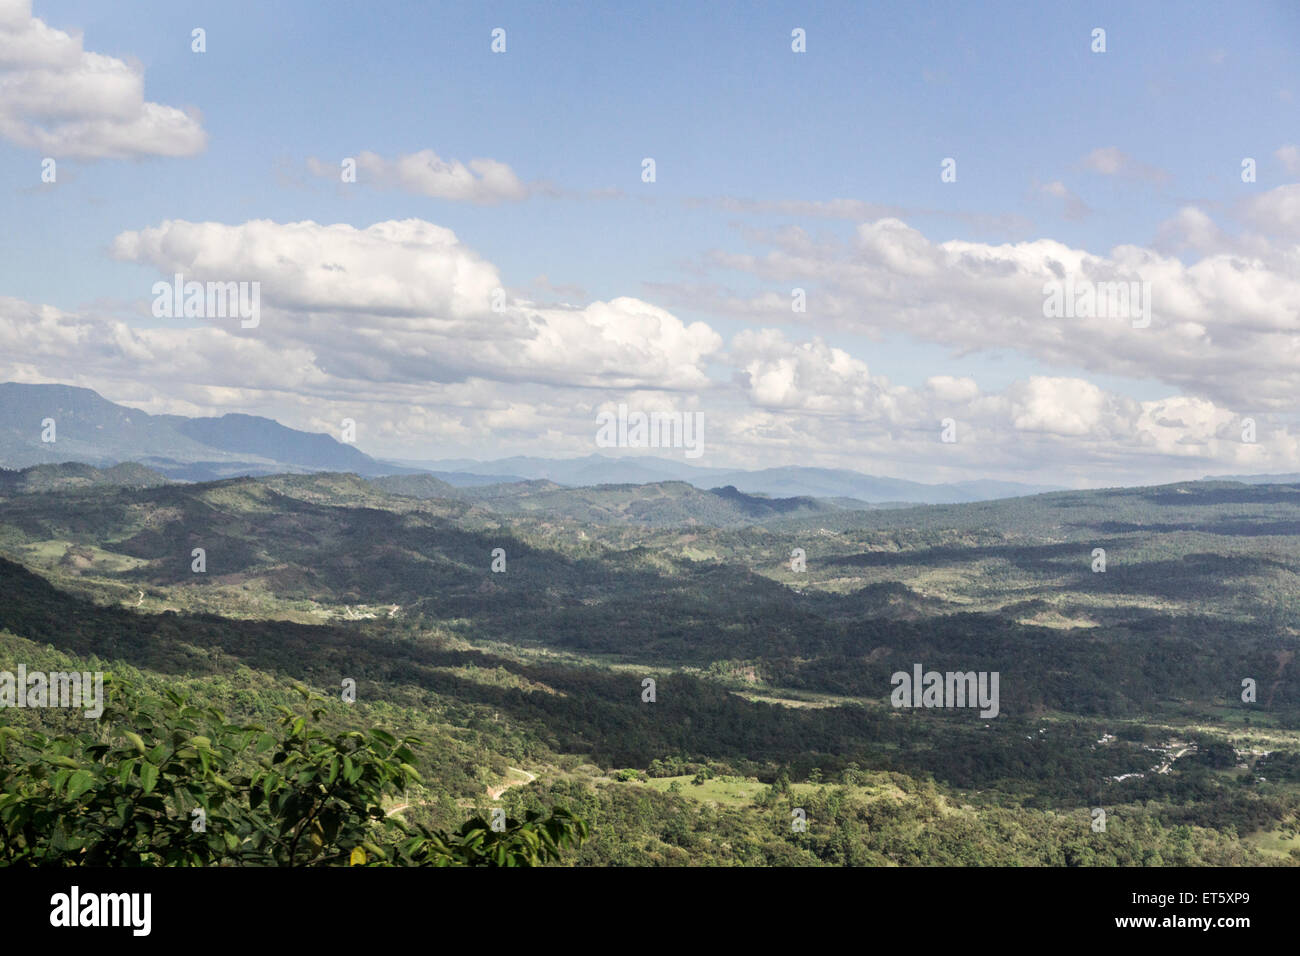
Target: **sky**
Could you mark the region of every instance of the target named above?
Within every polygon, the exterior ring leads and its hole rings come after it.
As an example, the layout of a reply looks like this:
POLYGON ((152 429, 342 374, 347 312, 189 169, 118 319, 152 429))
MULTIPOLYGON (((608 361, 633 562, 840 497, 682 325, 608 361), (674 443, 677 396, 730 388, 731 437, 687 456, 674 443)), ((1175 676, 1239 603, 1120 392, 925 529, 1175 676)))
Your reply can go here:
POLYGON ((240 411, 339 436, 347 418, 363 452, 400 460, 647 453, 646 449, 597 447, 597 415, 615 410, 699 416, 706 467, 814 465, 924 481, 994 478, 1083 487, 1162 482, 1216 474, 1300 472, 1300 4, 1278 3, 543 4, 79 2, 0 0, 0 381, 67 383, 149 411, 208 416, 240 411), (156 282, 258 283, 259 319, 155 315, 156 282), (1099 303, 1055 312, 1046 305, 1052 283, 1099 303), (1104 295, 1121 281, 1132 298, 1118 310, 1104 295))

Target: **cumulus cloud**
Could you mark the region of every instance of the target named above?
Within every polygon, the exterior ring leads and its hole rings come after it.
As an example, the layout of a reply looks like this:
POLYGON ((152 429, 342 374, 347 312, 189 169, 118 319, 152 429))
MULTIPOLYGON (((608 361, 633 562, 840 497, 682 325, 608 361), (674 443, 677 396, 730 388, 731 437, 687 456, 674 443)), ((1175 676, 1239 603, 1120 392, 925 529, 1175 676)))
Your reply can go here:
POLYGON ((356 312, 396 316, 423 316, 451 320, 477 316, 489 310, 492 290, 503 285, 496 268, 459 242, 453 231, 418 219, 380 222, 361 230, 346 224, 321 225, 311 221, 281 224, 267 219, 235 224, 167 220, 155 227, 120 233, 111 244, 111 254, 120 260, 152 263, 169 276, 181 271, 201 280, 260 280, 264 299, 286 310, 356 312))
POLYGON ((1300 239, 1300 184, 1290 184, 1275 188, 1245 201, 1242 208, 1242 218, 1253 227, 1267 234, 1300 239))
POLYGON ((265 316, 254 334, 315 350, 332 373, 374 381, 446 381, 474 377, 497 380, 593 386, 691 388, 707 385, 704 362, 723 342, 705 322, 685 323, 664 309, 628 296, 578 307, 542 306, 508 296, 497 268, 460 242, 451 230, 416 219, 377 223, 362 230, 346 224, 286 223, 258 220, 236 225, 166 221, 155 227, 119 234, 110 248, 118 259, 155 265, 167 279, 177 272, 194 281, 258 281, 265 316))
POLYGON ((979 389, 975 380, 969 377, 937 376, 932 376, 925 381, 925 390, 938 401, 947 405, 955 403, 968 403, 974 401, 979 395, 979 389))
POLYGON ((1203 254, 1228 251, 1234 243, 1213 220, 1208 214, 1195 206, 1186 206, 1179 209, 1174 216, 1160 225, 1155 245, 1159 250, 1176 252, 1190 250, 1203 254))
POLYGON ((238 336, 220 328, 138 328, 122 321, 65 312, 49 306, 37 306, 12 298, 0 298, 0 353, 13 357, 5 371, 21 381, 68 380, 69 373, 91 380, 139 380, 152 386, 185 382, 204 388, 284 389, 309 391, 325 384, 326 376, 315 364, 311 349, 278 346, 255 338, 238 336), (24 376, 23 367, 32 371, 24 376))
POLYGON ((1008 390, 1011 424, 1018 431, 1039 432, 1065 436, 1089 435, 1120 417, 1120 405, 1133 405, 1117 400, 1092 383, 1080 379, 1034 376, 1025 381, 1016 383, 1008 390))
POLYGON ((743 331, 733 339, 729 352, 730 361, 738 371, 737 378, 754 404, 771 409, 780 408, 852 416, 865 420, 895 417, 896 412, 894 396, 887 380, 872 377, 865 362, 854 358, 844 351, 827 345, 819 339, 796 344, 790 343, 777 328, 743 331))
MULTIPOLYGON (((1300 440, 1277 416, 1258 415, 1258 442, 1241 441, 1241 412, 1198 398, 1176 395, 1153 401, 1135 401, 1078 378, 1039 376, 1013 382, 998 392, 985 392, 969 377, 933 376, 916 389, 895 385, 871 372, 864 361, 817 339, 793 342, 781 329, 752 329, 736 334, 722 358, 733 367, 734 381, 681 392, 649 385, 593 389, 583 384, 464 377, 455 381, 364 378, 365 367, 339 367, 330 349, 240 331, 237 325, 139 328, 117 320, 0 298, 0 380, 59 381, 95 388, 110 399, 157 412, 197 415, 239 411, 272 416, 294 427, 333 433, 342 417, 354 418, 363 450, 399 458, 484 457, 486 435, 500 452, 566 457, 594 452, 595 412, 621 401, 638 410, 701 411, 706 420, 706 456, 697 463, 751 466, 798 463, 936 481, 976 476, 1059 482, 1080 479, 1091 484, 1134 483, 1220 472, 1292 471, 1300 461, 1300 440), (957 421, 957 443, 938 441, 944 418, 957 421)), ((630 339, 655 329, 623 330, 630 339)))
MULTIPOLYGON (((999 245, 958 240, 934 242, 900 220, 887 218, 861 224, 850 243, 801 247, 786 243, 762 255, 712 253, 707 263, 808 291, 808 312, 794 318, 863 334, 903 333, 960 351, 1013 349, 1053 368, 1070 368, 1163 382, 1185 392, 1237 407, 1293 409, 1300 389, 1300 246, 1255 239, 1225 251, 1208 252, 1192 263, 1139 246, 1120 246, 1101 256, 1048 239, 999 245), (1150 325, 1136 329, 1132 320, 1098 311, 1093 317, 1049 318, 1044 307, 1049 282, 1084 287, 1116 282, 1149 283, 1150 325)), ((734 314, 772 320, 781 296, 759 294, 742 303, 702 287, 692 299, 702 308, 718 307, 734 314)), ((1300 187, 1283 187, 1260 199, 1252 209, 1261 225, 1281 230, 1293 223, 1293 204, 1300 201, 1300 187)), ((1213 245, 1216 237, 1208 218, 1192 211, 1182 215, 1184 230, 1202 245, 1213 245)))
MULTIPOLYGON (((455 160, 443 160, 432 150, 426 149, 415 153, 398 155, 395 159, 388 160, 373 152, 363 151, 356 158, 356 165, 362 179, 386 188, 396 188, 410 193, 442 199, 487 204, 525 199, 531 191, 507 164, 488 158, 471 159, 468 164, 455 160)), ((340 167, 313 158, 308 161, 309 170, 315 175, 332 178, 340 177, 340 167)))
POLYGON ((197 116, 177 108, 145 101, 142 69, 110 56, 84 50, 82 38, 53 28, 31 14, 31 0, 0 0, 0 136, 24 147, 37 149, 51 156, 89 159, 195 155, 206 147, 206 135, 197 116))
MULTIPOLYGON (((769 328, 738 333, 727 352, 748 407, 735 407, 710 419, 711 440, 749 448, 760 457, 766 444, 798 452, 800 461, 844 467, 848 461, 871 473, 885 463, 941 470, 946 475, 1038 473, 1043 479, 1062 480, 1062 469, 1083 470, 1112 485, 1120 474, 1133 483, 1152 480, 1153 473, 1186 478, 1188 469, 1278 471, 1293 470, 1300 462, 1300 434, 1280 416, 1259 416, 1259 440, 1253 444, 1241 440, 1245 414, 1203 399, 1177 395, 1142 402, 1076 377, 1037 375, 1014 381, 998 392, 984 392, 972 377, 932 376, 916 389, 894 384, 869 372, 866 363, 815 338, 795 344, 780 330, 769 328), (954 419, 960 441, 936 448, 942 420, 954 419)), ((709 396, 715 411, 728 396, 709 396)))

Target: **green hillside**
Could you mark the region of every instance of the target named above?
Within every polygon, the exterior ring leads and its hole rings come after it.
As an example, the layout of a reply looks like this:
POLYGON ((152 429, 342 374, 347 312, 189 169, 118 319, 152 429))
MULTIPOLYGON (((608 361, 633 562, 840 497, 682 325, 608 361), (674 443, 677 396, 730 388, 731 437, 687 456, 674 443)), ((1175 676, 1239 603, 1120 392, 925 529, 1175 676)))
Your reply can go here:
MULTIPOLYGON (((243 719, 265 719, 302 684, 335 702, 330 713, 421 739, 411 762, 421 779, 398 804, 403 819, 442 829, 498 805, 515 815, 567 806, 590 830, 564 862, 684 865, 1293 864, 1300 793, 1300 701, 1294 652, 1300 632, 1300 486, 1209 483, 1055 494, 964 505, 857 511, 823 503, 702 492, 684 485, 461 489, 313 474, 135 488, 103 484, 54 492, 8 491, 0 506, 0 667, 106 669, 146 688, 178 688, 243 719), (914 668, 1000 674, 997 718, 964 708, 893 708, 891 675, 914 668), (356 681, 356 705, 337 702, 346 680, 356 681), (1103 833, 1090 826, 1099 807, 1109 821, 1103 833), (1256 684, 1256 700, 1242 700, 1244 678, 1256 684), (655 680, 655 701, 642 699, 645 679, 655 680)), ((30 725, 69 719, 48 711, 2 709, 0 721, 30 725)))

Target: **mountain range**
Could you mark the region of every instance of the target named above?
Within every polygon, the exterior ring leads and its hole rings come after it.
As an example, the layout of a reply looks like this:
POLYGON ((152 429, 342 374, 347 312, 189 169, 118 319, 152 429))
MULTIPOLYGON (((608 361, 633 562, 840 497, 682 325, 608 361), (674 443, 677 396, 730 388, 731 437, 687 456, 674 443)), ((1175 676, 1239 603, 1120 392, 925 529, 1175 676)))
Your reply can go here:
POLYGON ((394 463, 423 469, 454 485, 477 484, 490 477, 502 482, 541 480, 581 487, 605 484, 642 484, 679 480, 703 489, 731 486, 744 493, 788 497, 842 498, 871 503, 948 504, 1005 498, 1062 490, 1059 486, 1035 485, 987 479, 939 484, 868 475, 847 469, 789 466, 752 470, 701 467, 674 460, 647 456, 615 457, 593 454, 573 459, 552 459, 520 456, 487 461, 456 459, 429 461, 402 461, 394 463))
POLYGON ((0 383, 0 466, 12 469, 74 461, 101 467, 135 461, 171 479, 201 481, 237 476, 320 471, 350 471, 366 477, 402 473, 413 470, 378 462, 359 450, 323 434, 294 430, 268 418, 239 414, 194 419, 179 415, 155 415, 111 402, 91 389, 53 384, 0 383))
MULTIPOLYGON (((423 474, 460 489, 538 481, 573 487, 683 482, 702 490, 732 488, 740 493, 778 498, 831 499, 840 507, 862 504, 951 504, 1009 498, 1063 489, 1053 486, 985 479, 943 483, 928 483, 865 474, 847 469, 789 466, 750 470, 702 467, 681 461, 644 455, 614 457, 598 454, 566 459, 519 456, 483 461, 471 459, 389 460, 375 458, 326 434, 296 430, 269 418, 240 414, 196 418, 171 414, 155 415, 107 400, 91 389, 57 384, 4 383, 0 385, 0 467, 13 470, 72 461, 103 468, 136 462, 174 481, 209 481, 228 477, 319 472, 349 472, 365 477, 423 474)), ((1223 476, 1218 479, 1250 483, 1282 483, 1296 476, 1223 476)))

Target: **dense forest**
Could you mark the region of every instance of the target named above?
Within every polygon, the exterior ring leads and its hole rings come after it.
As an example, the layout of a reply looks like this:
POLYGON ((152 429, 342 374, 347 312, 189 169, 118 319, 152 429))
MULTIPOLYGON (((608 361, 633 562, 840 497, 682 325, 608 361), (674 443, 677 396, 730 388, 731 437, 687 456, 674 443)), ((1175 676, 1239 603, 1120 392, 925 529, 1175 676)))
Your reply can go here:
MULTIPOLYGON (((216 721, 186 731, 222 745, 222 785, 173 767, 173 801, 153 806, 155 828, 224 793, 230 808, 201 849, 147 839, 113 850, 157 862, 305 862, 267 841, 287 824, 249 804, 264 761, 293 750, 298 719, 321 735, 305 748, 327 776, 331 754, 358 738, 379 742, 375 788, 351 802, 315 862, 347 863, 360 845, 368 863, 472 862, 489 842, 503 861, 557 865, 1030 865, 1293 864, 1300 861, 1300 700, 1294 658, 1300 630, 1300 486, 1200 482, 1153 488, 1058 493, 964 505, 856 510, 841 502, 703 493, 677 484, 567 489, 535 481, 466 491, 418 481, 311 474, 181 485, 66 466, 6 477, 0 499, 0 671, 102 671, 110 675, 111 721, 56 709, 0 708, 0 819, 12 862, 41 840, 17 807, 58 806, 63 817, 103 827, 139 782, 140 762, 111 790, 108 771, 140 758, 129 738, 171 720, 216 721), (998 716, 987 720, 969 707, 891 707, 891 679, 914 669, 1000 675, 998 716), (42 748, 70 762, 41 784, 42 748), (496 809, 512 822, 506 836, 486 825, 496 809)), ((91 852, 85 830, 60 837, 63 853, 91 852)))

